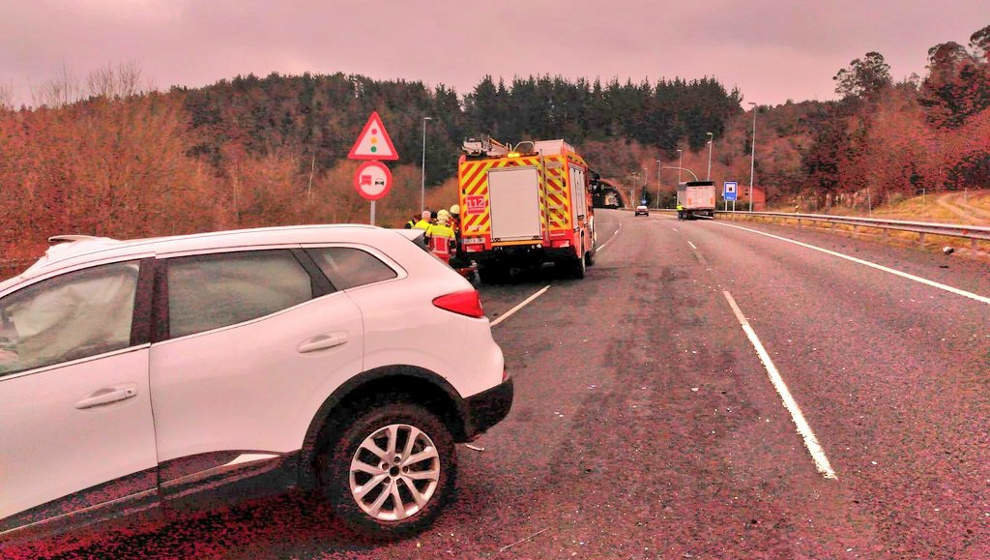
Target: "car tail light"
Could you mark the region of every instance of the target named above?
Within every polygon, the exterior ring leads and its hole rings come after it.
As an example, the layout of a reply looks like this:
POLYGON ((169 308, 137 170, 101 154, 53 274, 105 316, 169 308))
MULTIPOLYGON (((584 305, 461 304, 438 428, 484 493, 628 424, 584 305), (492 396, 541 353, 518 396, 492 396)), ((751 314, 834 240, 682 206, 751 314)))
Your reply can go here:
POLYGON ((480 318, 484 316, 484 312, 482 306, 479 293, 474 289, 456 292, 438 297, 433 300, 433 304, 437 307, 455 313, 471 317, 480 318))

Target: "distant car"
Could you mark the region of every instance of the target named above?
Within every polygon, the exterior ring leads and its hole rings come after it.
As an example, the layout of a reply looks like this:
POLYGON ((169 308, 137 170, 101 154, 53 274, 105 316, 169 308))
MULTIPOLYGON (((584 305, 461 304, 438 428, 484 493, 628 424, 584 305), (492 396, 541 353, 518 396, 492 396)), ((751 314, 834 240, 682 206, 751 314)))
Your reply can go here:
POLYGON ((467 442, 508 415, 514 390, 477 293, 462 277, 411 241, 420 230, 388 230, 365 226, 298 226, 126 241, 63 235, 34 266, 0 286, 0 539, 82 524, 160 505, 162 501, 262 474, 282 484, 319 490, 346 525, 380 539, 408 534, 428 526, 452 492, 455 478, 455 442, 467 442))
POLYGON ((638 205, 640 206, 637 206, 634 212, 634 216, 637 216, 642 215, 647 216, 649 215, 649 211, 647 206, 643 205, 638 205))

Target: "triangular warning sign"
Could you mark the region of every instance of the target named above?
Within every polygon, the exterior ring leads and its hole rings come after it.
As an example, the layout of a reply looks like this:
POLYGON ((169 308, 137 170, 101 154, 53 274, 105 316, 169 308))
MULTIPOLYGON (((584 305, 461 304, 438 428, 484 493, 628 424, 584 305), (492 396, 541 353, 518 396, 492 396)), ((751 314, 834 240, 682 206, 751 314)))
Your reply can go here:
POLYGON ((378 113, 374 111, 348 154, 348 159, 367 160, 397 160, 399 157, 378 113))

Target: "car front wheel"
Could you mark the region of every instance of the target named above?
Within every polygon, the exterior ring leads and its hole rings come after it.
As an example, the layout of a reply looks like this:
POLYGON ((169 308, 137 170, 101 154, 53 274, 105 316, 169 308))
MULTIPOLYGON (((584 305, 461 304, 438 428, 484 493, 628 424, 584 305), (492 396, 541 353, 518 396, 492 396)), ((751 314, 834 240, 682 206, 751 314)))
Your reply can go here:
POLYGON ((377 539, 392 539, 412 535, 426 528, 439 513, 453 490, 456 472, 454 443, 448 430, 438 418, 423 407, 407 403, 390 403, 362 414, 340 433, 339 438, 327 453, 324 462, 324 492, 341 520, 356 532, 377 539))

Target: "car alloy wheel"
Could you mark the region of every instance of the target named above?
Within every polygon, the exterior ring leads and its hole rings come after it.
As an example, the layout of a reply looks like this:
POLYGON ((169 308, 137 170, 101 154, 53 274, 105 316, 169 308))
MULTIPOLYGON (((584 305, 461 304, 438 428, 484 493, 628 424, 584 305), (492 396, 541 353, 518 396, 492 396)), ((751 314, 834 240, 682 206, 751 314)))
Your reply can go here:
POLYGON ((412 535, 429 526, 451 497, 456 485, 456 460, 455 445, 449 429, 433 412, 408 400, 408 396, 385 394, 372 399, 354 401, 339 409, 327 426, 334 434, 328 439, 317 463, 323 492, 340 519, 352 530, 374 540, 387 540, 412 535))
POLYGON ((432 498, 437 488, 441 470, 441 460, 437 448, 427 434, 414 426, 406 424, 389 424, 366 437, 358 447, 351 460, 349 479, 350 492, 357 505, 369 516, 380 521, 400 521, 421 511, 432 498))

